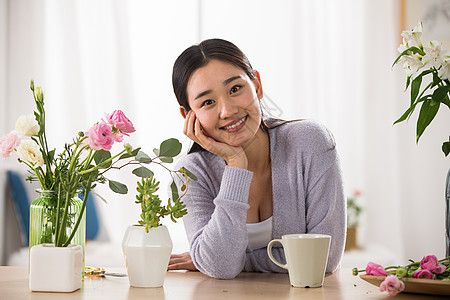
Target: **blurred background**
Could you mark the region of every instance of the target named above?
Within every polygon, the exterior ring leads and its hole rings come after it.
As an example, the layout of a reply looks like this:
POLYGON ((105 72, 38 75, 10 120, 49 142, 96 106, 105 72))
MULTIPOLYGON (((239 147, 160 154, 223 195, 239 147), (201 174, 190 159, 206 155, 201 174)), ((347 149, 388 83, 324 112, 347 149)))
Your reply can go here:
MULTIPOLYGON (((265 93, 264 102, 269 114, 284 119, 310 118, 322 122, 333 132, 341 159, 347 196, 359 190, 358 205, 363 208, 359 218, 356 247, 344 254, 343 267, 363 267, 369 261, 385 264, 403 264, 409 259, 420 260, 424 255, 434 254, 441 258, 445 255, 445 179, 450 163, 441 150, 442 142, 448 138, 450 126, 450 111, 443 108, 425 132, 419 143, 415 143, 417 112, 406 122, 393 126, 393 122, 409 107, 409 93, 404 92, 406 76, 400 65, 392 68, 401 39, 401 31, 414 28, 420 20, 424 25, 424 40, 438 39, 444 43, 444 48, 450 49, 450 2, 442 0, 282 0, 171 0, 167 1, 139 0, 66 0, 0 0, 0 135, 11 131, 18 116, 32 112, 34 104, 29 86, 30 78, 43 87, 46 101, 48 139, 51 147, 59 149, 80 131, 84 131, 113 110, 122 109, 138 130, 125 141, 150 153, 166 138, 175 137, 182 141, 185 153, 191 144, 182 134, 183 121, 170 83, 173 62, 184 49, 207 38, 219 37, 232 41, 246 53, 255 69, 260 72, 265 93)), ((107 200, 107 204, 96 198, 95 204, 102 233, 101 245, 91 252, 99 256, 89 261, 89 241, 87 248, 87 264, 118 266, 124 264, 120 244, 127 226, 138 222, 140 209, 134 202, 136 178, 130 172, 109 175, 128 184, 130 192, 124 196, 117 195, 105 187, 98 187, 95 191, 107 200)), ((15 157, 0 161, 0 264, 27 264, 27 252, 20 242, 12 242, 20 225, 11 218, 11 208, 7 198, 7 170, 25 171, 15 157)), ((189 251, 182 220, 175 224, 165 219, 174 243, 174 253, 189 251)), ((169 179, 166 172, 156 166, 152 168, 161 183, 160 194, 164 200, 168 197, 169 179)), ((37 196, 30 192, 30 201, 37 196)))

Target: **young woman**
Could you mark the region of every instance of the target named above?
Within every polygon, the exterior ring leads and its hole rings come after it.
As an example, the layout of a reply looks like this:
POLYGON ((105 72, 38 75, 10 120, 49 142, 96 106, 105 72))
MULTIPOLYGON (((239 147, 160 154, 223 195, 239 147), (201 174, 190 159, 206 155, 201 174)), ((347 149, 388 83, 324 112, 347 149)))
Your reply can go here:
MULTIPOLYGON (((333 137, 324 126, 312 121, 304 120, 290 122, 272 119, 263 119, 260 101, 264 95, 259 73, 253 69, 246 56, 232 43, 219 39, 210 39, 188 48, 177 59, 174 65, 172 78, 174 91, 180 106, 181 115, 185 118, 184 132, 194 143, 189 154, 179 161, 179 165, 184 166, 197 176, 198 181, 190 181, 188 191, 184 199, 189 214, 183 218, 191 252, 171 256, 168 269, 181 269, 198 270, 214 278, 228 279, 236 276, 242 271, 287 272, 270 261, 266 247, 270 240, 290 233, 315 233, 328 234, 332 236, 327 268, 327 273, 337 269, 343 253, 346 223, 346 208, 340 167, 333 137)), ((280 261, 285 261, 283 250, 279 244, 278 248, 273 249, 274 256, 280 261)))

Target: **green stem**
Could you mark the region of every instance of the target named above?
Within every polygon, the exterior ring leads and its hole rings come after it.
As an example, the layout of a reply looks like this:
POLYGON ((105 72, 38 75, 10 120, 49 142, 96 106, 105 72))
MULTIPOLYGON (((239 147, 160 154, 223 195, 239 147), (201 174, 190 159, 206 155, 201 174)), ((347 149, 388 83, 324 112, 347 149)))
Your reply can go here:
POLYGON ((68 184, 68 188, 66 190, 66 200, 65 204, 64 213, 61 223, 58 237, 57 237, 55 246, 60 247, 61 247, 63 242, 62 243, 63 234, 65 231, 67 221, 68 209, 70 203, 71 197, 77 189, 73 187, 73 177, 68 184))
POLYGON ((86 206, 88 198, 89 193, 90 191, 90 187, 92 182, 91 181, 85 186, 87 187, 83 187, 83 201, 81 210, 74 227, 69 238, 68 238, 66 242, 63 246, 66 247, 69 245, 74 236, 75 235, 83 216, 86 206))
MULTIPOLYGON (((89 173, 100 168, 104 164, 109 162, 121 155, 125 152, 127 151, 125 150, 122 151, 116 155, 104 161, 100 164, 96 166, 86 170, 79 172, 79 175, 83 175, 87 173, 89 173)), ((112 168, 110 167, 106 169, 105 172, 110 169, 112 168)))

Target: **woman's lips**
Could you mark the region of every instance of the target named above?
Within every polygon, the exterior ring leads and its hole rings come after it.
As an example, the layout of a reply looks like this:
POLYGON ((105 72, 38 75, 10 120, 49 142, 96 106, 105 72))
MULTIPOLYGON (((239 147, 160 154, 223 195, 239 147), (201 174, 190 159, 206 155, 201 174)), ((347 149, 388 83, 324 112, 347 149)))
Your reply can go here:
POLYGON ((230 125, 224 126, 220 128, 228 132, 235 132, 240 130, 245 124, 245 122, 247 118, 247 116, 244 117, 236 122, 230 125))

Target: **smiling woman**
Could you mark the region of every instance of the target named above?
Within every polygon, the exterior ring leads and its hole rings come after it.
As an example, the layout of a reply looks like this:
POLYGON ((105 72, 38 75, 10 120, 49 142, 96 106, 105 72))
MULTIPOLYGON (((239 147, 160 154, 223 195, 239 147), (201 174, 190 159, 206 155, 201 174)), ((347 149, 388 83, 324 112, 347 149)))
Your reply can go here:
MULTIPOLYGON (((325 127, 316 122, 306 120, 289 122, 263 118, 260 101, 264 93, 259 73, 253 69, 245 54, 232 43, 221 39, 209 39, 187 49, 180 55, 174 64, 172 82, 180 107, 181 115, 185 118, 184 133, 195 143, 189 154, 178 163, 189 167, 199 180, 191 184, 185 198, 188 214, 184 219, 185 226, 190 246, 190 253, 172 256, 168 269, 197 269, 214 278, 233 278, 242 271, 277 272, 287 272, 271 262, 267 254, 267 245, 270 240, 289 233, 321 233, 333 236, 326 272, 336 271, 342 256, 345 237, 345 204, 340 166, 333 137, 325 127)), ((272 252, 280 261, 285 261, 283 249, 279 247, 272 252)))

